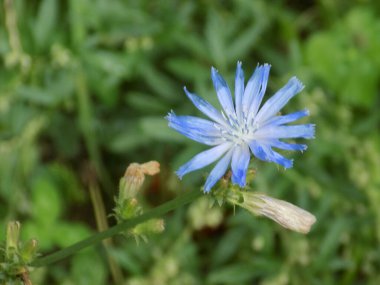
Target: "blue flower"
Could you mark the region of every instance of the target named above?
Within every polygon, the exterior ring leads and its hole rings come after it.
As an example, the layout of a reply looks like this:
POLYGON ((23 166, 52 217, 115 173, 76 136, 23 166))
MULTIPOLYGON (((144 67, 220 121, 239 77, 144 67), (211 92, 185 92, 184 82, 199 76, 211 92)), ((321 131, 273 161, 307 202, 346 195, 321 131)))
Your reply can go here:
POLYGON ((268 80, 270 65, 266 64, 257 67, 245 87, 244 84, 244 76, 240 61, 238 61, 235 80, 235 103, 233 100, 230 89, 225 81, 215 68, 211 67, 211 77, 222 109, 221 113, 205 100, 184 88, 185 93, 195 106, 211 120, 208 120, 192 116, 177 116, 173 111, 168 114, 167 119, 170 127, 191 139, 212 147, 198 154, 185 164, 180 167, 176 173, 181 178, 188 173, 202 168, 218 160, 205 182, 204 191, 208 192, 225 173, 231 163, 232 175, 232 182, 243 188, 246 184, 246 176, 251 154, 263 161, 274 162, 286 168, 292 168, 293 160, 286 158, 277 152, 273 148, 296 151, 303 151, 307 149, 306 144, 297 144, 284 142, 279 139, 300 138, 310 139, 314 137, 315 124, 285 125, 309 115, 308 109, 285 115, 278 115, 279 111, 286 105, 289 100, 302 90, 304 86, 296 77, 292 77, 285 86, 278 91, 261 106, 268 80))

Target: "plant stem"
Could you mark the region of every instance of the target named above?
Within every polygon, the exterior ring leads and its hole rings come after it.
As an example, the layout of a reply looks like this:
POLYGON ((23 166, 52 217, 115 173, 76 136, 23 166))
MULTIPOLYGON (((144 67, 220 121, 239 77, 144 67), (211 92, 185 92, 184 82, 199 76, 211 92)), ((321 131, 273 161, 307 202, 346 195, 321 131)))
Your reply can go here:
MULTIPOLYGON (((109 227, 107 220, 107 218, 103 200, 98 186, 95 179, 89 180, 89 185, 90 195, 93 206, 93 208, 97 225, 98 231, 106 231, 109 227)), ((113 245, 113 240, 111 238, 103 240, 103 245, 105 249, 111 274, 114 282, 114 284, 122 284, 123 277, 121 269, 115 259, 110 255, 109 250, 113 245)))
POLYGON ((78 108, 78 115, 79 125, 81 129, 83 136, 86 148, 91 162, 95 168, 96 172, 96 175, 100 178, 100 182, 104 189, 108 189, 107 194, 111 197, 114 195, 109 191, 115 188, 112 182, 108 173, 107 169, 104 168, 96 132, 95 131, 94 123, 93 108, 88 88, 87 78, 82 66, 80 64, 77 68, 75 75, 76 88, 78 108))
POLYGON ((23 52, 19 34, 19 32, 17 24, 17 18, 15 6, 13 0, 6 0, 5 2, 4 0, 5 22, 9 35, 9 42, 12 52, 19 56, 23 52))
POLYGON ((198 190, 194 190, 180 196, 157 207, 139 216, 119 224, 112 227, 107 230, 97 233, 90 237, 76 243, 68 247, 43 257, 37 259, 31 263, 31 266, 36 267, 46 266, 47 265, 61 260, 89 246, 96 244, 105 239, 113 236, 121 232, 133 227, 137 225, 153 218, 158 218, 171 211, 193 201, 202 195, 202 192, 198 190))

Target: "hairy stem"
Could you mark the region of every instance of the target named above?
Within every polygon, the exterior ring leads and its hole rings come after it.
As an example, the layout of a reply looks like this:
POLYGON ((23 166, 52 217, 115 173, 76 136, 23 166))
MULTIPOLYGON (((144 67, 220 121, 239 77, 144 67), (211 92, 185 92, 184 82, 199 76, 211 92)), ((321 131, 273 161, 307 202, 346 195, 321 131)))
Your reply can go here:
POLYGON ((193 190, 195 191, 188 192, 149 211, 139 216, 119 224, 112 227, 107 230, 97 233, 90 237, 76 243, 68 247, 48 255, 38 258, 33 262, 32 262, 31 266, 36 267, 46 266, 47 265, 61 260, 87 247, 98 243, 105 239, 109 238, 121 232, 133 227, 137 225, 153 218, 157 218, 161 217, 165 214, 193 201, 202 195, 202 192, 198 190, 193 190))
MULTIPOLYGON (((101 195, 100 190, 96 182, 97 181, 90 181, 89 187, 91 199, 93 206, 97 227, 99 231, 106 231, 109 227, 106 214, 103 200, 101 195)), ((105 249, 112 277, 115 284, 122 284, 123 277, 122 272, 119 266, 112 256, 110 255, 109 250, 113 245, 112 239, 111 238, 103 240, 103 245, 105 249)))

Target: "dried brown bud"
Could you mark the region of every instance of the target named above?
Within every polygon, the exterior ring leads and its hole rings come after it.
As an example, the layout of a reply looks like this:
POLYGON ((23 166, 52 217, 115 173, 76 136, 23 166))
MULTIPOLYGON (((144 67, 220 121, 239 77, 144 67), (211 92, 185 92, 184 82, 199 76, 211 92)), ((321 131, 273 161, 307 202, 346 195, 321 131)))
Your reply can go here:
POLYGON ((315 216, 301 208, 298 207, 288 202, 270 197, 262 194, 259 194, 255 196, 256 205, 258 208, 258 214, 263 215, 273 220, 278 223, 284 227, 294 231, 306 234, 310 231, 311 226, 316 222, 315 216))
POLYGON ((149 175, 151 176, 159 173, 160 169, 160 164, 156 161, 152 161, 145 163, 141 164, 135 163, 131 163, 126 170, 124 175, 120 181, 119 194, 122 199, 126 199, 128 198, 135 197, 138 191, 141 187, 145 179, 145 175, 149 175))
POLYGON ((314 215, 288 202, 270 197, 259 193, 245 192, 241 192, 244 200, 240 202, 237 195, 232 195, 229 197, 229 201, 234 204, 242 207, 259 216, 266 216, 286 228, 297 232, 305 234, 309 232, 312 225, 315 223, 316 219, 314 215))
POLYGON ((144 174, 152 176, 159 173, 160 171, 160 164, 156 161, 151 161, 140 165, 142 170, 144 174))

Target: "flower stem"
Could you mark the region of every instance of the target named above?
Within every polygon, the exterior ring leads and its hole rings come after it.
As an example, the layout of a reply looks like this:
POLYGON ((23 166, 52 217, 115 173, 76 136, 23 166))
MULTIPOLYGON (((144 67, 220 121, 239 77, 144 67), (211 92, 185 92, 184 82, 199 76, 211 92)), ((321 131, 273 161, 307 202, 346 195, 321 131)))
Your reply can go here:
MULTIPOLYGON (((90 195, 93 206, 93 208, 97 225, 98 231, 106 231, 109 227, 107 220, 107 217, 102 196, 99 188, 95 180, 89 181, 89 185, 90 195)), ((118 264, 115 260, 110 254, 109 249, 113 246, 113 242, 111 238, 103 240, 103 245, 105 249, 109 267, 114 284, 122 284, 123 277, 121 269, 118 264)))
POLYGON ((45 266, 63 259, 87 247, 95 244, 100 242, 105 239, 113 236, 121 232, 133 227, 150 219, 160 217, 169 212, 193 201, 202 195, 202 192, 198 190, 193 191, 189 192, 148 211, 140 216, 134 218, 114 226, 106 230, 93 235, 68 247, 43 257, 38 258, 30 265, 34 267, 38 267, 45 266))

